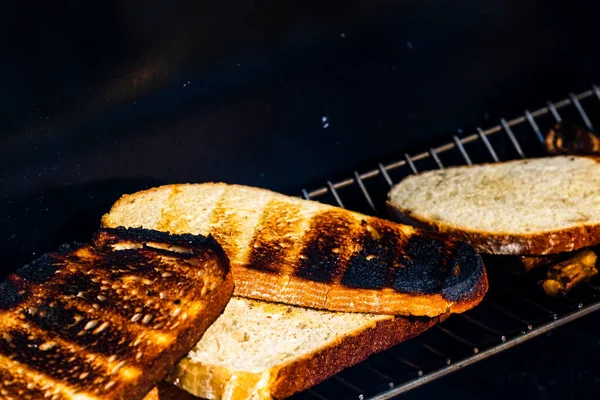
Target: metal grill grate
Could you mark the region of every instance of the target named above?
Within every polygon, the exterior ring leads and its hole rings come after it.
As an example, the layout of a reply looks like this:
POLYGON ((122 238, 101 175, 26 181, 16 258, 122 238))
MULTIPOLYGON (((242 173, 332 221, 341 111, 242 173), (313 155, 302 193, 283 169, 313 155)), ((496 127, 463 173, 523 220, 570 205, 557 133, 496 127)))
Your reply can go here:
MULTIPOLYGON (((490 284, 490 290, 481 304, 467 313, 453 316, 443 323, 415 338, 369 358, 364 362, 344 371, 313 388, 295 396, 297 398, 316 398, 324 400, 333 398, 388 399, 488 357, 592 312, 600 309, 600 277, 576 288, 563 298, 548 298, 536 283, 525 276, 516 277, 510 271, 511 258, 487 257, 486 262, 490 284)), ((352 178, 337 182, 328 181, 326 186, 309 192, 303 189, 303 197, 374 215, 385 217, 385 200, 390 187, 407 175, 421 171, 449 166, 540 156, 544 154, 544 132, 557 121, 564 119, 593 128, 593 122, 600 124, 600 89, 595 84, 591 89, 576 95, 571 93, 568 98, 531 112, 525 110, 524 115, 508 121, 501 119, 499 125, 462 137, 455 135, 448 143, 414 155, 404 154, 402 159, 362 173, 355 172, 352 178)))

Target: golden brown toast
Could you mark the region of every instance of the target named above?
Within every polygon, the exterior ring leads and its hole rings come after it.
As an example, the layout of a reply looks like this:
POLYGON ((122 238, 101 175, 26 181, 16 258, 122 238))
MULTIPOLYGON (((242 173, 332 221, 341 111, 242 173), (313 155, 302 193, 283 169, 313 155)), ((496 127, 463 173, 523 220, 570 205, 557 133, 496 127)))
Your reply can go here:
POLYGON ((168 234, 139 229, 101 229, 94 239, 94 245, 62 246, 57 252, 48 254, 18 270, 0 285, 0 398, 5 399, 141 399, 157 382, 161 380, 201 337, 204 332, 223 310, 234 289, 228 259, 213 237, 168 234))
POLYGON ((140 227, 175 233, 211 234, 218 240, 230 258, 235 282, 235 295, 250 298, 334 311, 375 313, 434 317, 444 313, 462 312, 478 304, 487 290, 487 278, 481 258, 467 243, 449 240, 446 236, 424 232, 418 229, 312 201, 303 200, 256 188, 222 184, 189 184, 164 186, 121 197, 101 221, 105 227, 121 226, 140 227))

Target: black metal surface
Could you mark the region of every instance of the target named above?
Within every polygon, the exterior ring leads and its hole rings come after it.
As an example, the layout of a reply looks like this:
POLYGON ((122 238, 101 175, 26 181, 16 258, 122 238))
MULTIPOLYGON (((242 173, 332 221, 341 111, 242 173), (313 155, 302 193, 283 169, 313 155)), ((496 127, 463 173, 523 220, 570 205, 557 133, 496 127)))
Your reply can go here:
MULTIPOLYGON (((594 277, 591 281, 576 288, 566 296, 559 298, 549 298, 530 276, 515 276, 510 267, 511 258, 487 256, 485 260, 490 282, 490 289, 483 302, 476 308, 460 315, 456 315, 422 335, 372 357, 363 363, 344 371, 297 397, 339 398, 340 394, 349 398, 381 400, 394 397, 506 350, 600 309, 600 277, 594 277)), ((452 141, 412 156, 406 154, 403 159, 364 173, 354 172, 354 177, 334 183, 328 181, 327 186, 310 192, 303 190, 303 196, 308 199, 318 200, 370 214, 383 216, 385 194, 394 182, 411 173, 445 166, 471 164, 471 157, 487 157, 489 162, 545 155, 541 133, 563 115, 571 121, 583 122, 589 129, 593 128, 592 118, 600 122, 600 89, 594 85, 591 89, 577 95, 570 93, 569 98, 508 121, 501 119, 499 125, 485 130, 477 128, 477 133, 461 138, 453 137, 452 141), (390 173, 394 173, 394 179, 389 178, 390 173)), ((593 390, 583 392, 586 396, 594 394, 593 390)))

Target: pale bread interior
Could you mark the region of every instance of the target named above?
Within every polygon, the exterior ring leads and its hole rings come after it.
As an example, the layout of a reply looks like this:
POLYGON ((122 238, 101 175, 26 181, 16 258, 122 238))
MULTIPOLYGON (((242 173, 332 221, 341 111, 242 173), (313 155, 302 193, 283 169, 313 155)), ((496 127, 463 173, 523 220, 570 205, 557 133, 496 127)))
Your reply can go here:
POLYGON ((396 207, 418 219, 465 230, 492 233, 527 234, 549 232, 580 225, 595 225, 600 223, 600 165, 595 159, 584 157, 548 157, 493 164, 451 168, 426 172, 408 177, 392 188, 388 200, 396 207))

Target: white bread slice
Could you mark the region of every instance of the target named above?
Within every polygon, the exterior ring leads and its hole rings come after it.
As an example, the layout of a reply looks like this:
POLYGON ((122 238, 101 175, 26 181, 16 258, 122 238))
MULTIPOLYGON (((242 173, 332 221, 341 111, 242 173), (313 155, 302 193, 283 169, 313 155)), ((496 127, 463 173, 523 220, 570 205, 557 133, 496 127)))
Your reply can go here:
POLYGON ((467 243, 450 240, 446 237, 399 224, 312 201, 303 200, 262 189, 235 185, 207 183, 163 186, 121 197, 101 221, 105 227, 142 227, 175 233, 212 234, 222 246, 230 259, 235 283, 234 295, 307 307, 346 312, 370 312, 397 315, 435 316, 449 312, 456 313, 470 309, 480 302, 487 289, 487 279, 481 258, 467 243))
POLYGON ((208 329, 201 340, 179 364, 169 376, 168 381, 198 397, 209 399, 224 399, 228 400, 285 398, 296 392, 309 388, 347 367, 358 363, 374 353, 388 348, 400 342, 417 335, 435 324, 438 319, 396 317, 370 314, 330 312, 233 297, 222 314, 208 329))
POLYGON ((539 255, 571 251, 600 243, 600 165, 597 157, 559 156, 451 168, 426 172, 408 177, 393 187, 388 196, 388 210, 400 221, 446 233, 468 242, 480 253, 515 255, 539 255))

